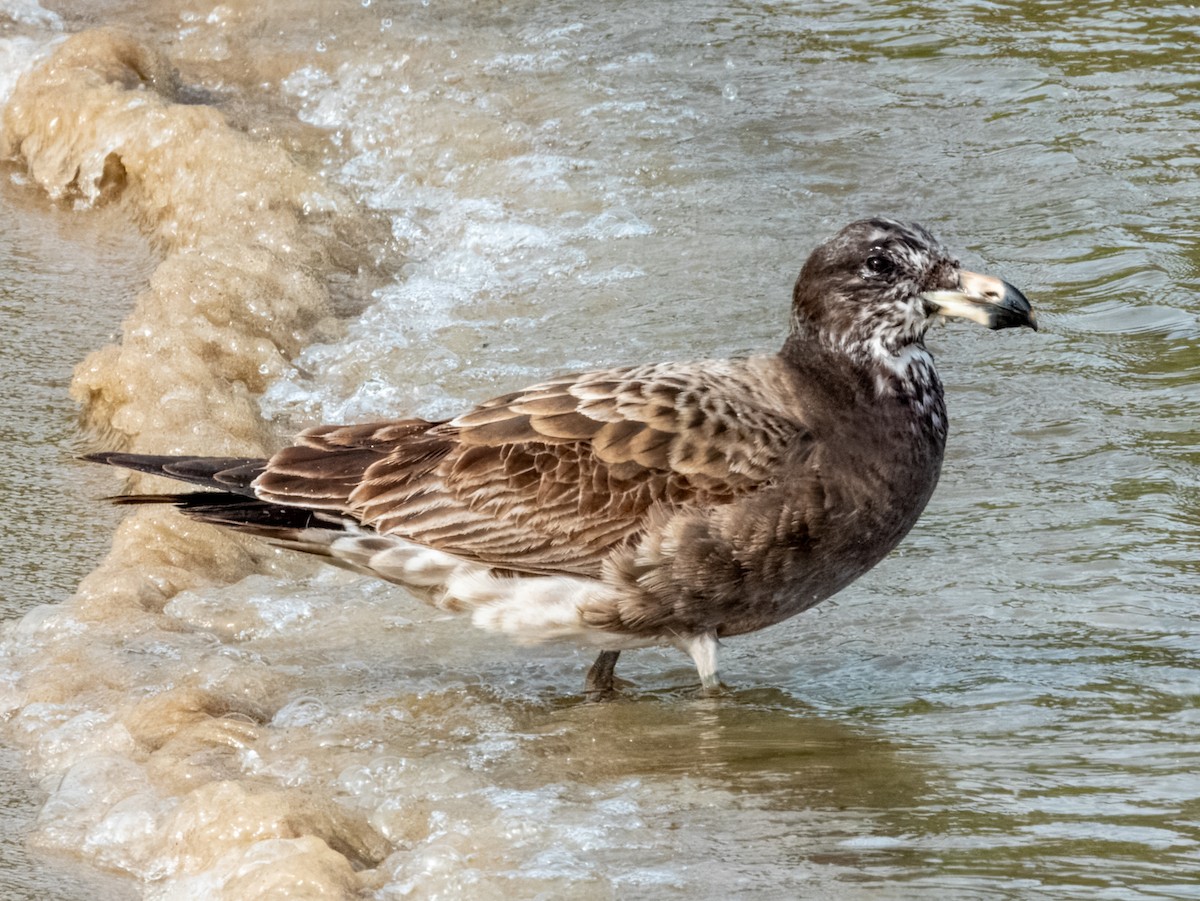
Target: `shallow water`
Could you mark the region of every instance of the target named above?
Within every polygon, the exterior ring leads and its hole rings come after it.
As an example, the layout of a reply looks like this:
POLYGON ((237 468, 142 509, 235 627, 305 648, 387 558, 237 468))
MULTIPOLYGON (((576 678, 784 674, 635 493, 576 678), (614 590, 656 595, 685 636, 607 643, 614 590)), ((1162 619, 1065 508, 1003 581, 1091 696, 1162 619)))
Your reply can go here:
MULTIPOLYGON (((0 604, 5 619, 12 620, 36 603, 65 599, 104 552, 115 516, 82 518, 75 511, 92 500, 103 483, 82 472, 79 481, 65 481, 61 473, 80 449, 74 406, 65 392, 74 362, 93 345, 97 336, 115 332, 130 292, 138 290, 150 271, 144 243, 127 223, 114 216, 81 217, 70 209, 49 209, 32 189, 12 184, 9 177, 24 181, 11 167, 0 185, 0 308, 4 324, 0 339, 0 352, 17 378, 6 379, 6 400, 0 434, 8 450, 2 482, 7 551, 0 559, 0 604)), ((103 899, 137 897, 133 886, 78 869, 71 860, 30 851, 26 841, 44 796, 31 783, 18 754, 6 748, 0 756, 0 795, 4 800, 0 829, 0 896, 6 899, 81 898, 103 899)))
POLYGON ((15 366, 2 417, 12 460, 1 472, 9 551, 1 562, 0 710, 5 718, 0 837, 13 897, 589 897, 1200 898, 1197 565, 1197 298, 1194 10, 1091 4, 535 4, 384 3, 68 4, 46 9, 24 1, 0 8, 3 186, 0 192, 0 347, 15 366), (941 486, 919 526, 895 555, 835 600, 774 629, 727 643, 721 697, 697 697, 690 663, 672 651, 625 654, 620 672, 637 686, 616 704, 580 704, 585 655, 569 648, 513 648, 377 585, 147 510, 126 519, 96 499, 123 487, 115 474, 73 461, 87 447, 260 454, 306 423, 414 413, 437 416, 555 371, 652 358, 686 358, 774 348, 782 338, 789 286, 806 251, 848 220, 878 212, 924 221, 972 267, 1004 276, 1032 297, 1043 324, 1038 335, 950 327, 930 337, 947 387, 953 432, 941 486))

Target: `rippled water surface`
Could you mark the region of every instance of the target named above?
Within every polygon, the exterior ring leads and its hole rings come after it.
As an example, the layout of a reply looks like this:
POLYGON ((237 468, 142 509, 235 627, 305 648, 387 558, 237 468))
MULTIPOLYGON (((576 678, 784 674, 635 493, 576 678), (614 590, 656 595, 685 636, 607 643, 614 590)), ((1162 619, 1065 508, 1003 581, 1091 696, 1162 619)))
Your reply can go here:
POLYGON ((1200 445, 1196 214, 1200 20, 1190 7, 1107 3, 458 3, 36 3, 0 2, 0 280, 6 552, 0 562, 1 848, 5 897, 467 897, 1200 898, 1200 620, 1197 616, 1200 445), (585 653, 562 647, 517 648, 429 610, 397 589, 224 537, 163 510, 123 515, 98 500, 123 488, 118 476, 73 460, 86 448, 261 455, 305 424, 412 414, 439 416, 555 371, 651 359, 684 359, 775 348, 782 338, 791 283, 807 251, 847 221, 876 212, 923 221, 975 268, 1019 284, 1039 310, 1042 331, 993 333, 957 324, 931 335, 953 422, 941 487, 900 551, 832 602, 723 650, 724 694, 698 697, 691 663, 673 651, 627 653, 620 672, 636 686, 613 704, 581 703, 585 653))

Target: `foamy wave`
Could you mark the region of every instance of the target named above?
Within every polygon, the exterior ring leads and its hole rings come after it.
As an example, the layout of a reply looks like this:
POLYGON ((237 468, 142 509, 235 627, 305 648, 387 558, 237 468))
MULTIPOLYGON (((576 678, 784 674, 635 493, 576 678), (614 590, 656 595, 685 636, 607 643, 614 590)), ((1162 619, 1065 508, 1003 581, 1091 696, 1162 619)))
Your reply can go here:
MULTIPOLYGON (((72 36, 16 79, 3 114, 3 152, 24 162, 30 177, 51 197, 86 205, 119 204, 140 226, 163 258, 123 326, 121 342, 96 351, 77 368, 71 390, 91 431, 105 444, 144 451, 263 455, 276 441, 258 410, 258 395, 308 343, 337 333, 325 277, 345 256, 355 266, 362 241, 358 208, 278 148, 237 133, 214 108, 179 102, 179 81, 167 57, 125 33, 102 29, 72 36)), ((219 631, 180 632, 187 623, 160 612, 173 597, 277 566, 273 553, 187 522, 171 511, 141 510, 120 523, 109 556, 63 605, 39 609, 6 629, 0 652, 0 698, 12 740, 28 750, 31 766, 51 791, 33 839, 42 846, 85 855, 96 863, 158 884, 163 897, 209 897, 220 886, 231 897, 268 896, 284 882, 304 876, 336 892, 350 883, 354 865, 383 856, 386 846, 363 820, 313 793, 226 780, 241 771, 239 757, 259 735, 283 684, 277 672, 221 656, 219 631)), ((10 52, 32 63, 38 46, 9 42, 10 52)))
MULTIPOLYGON (((555 139, 556 122, 537 126, 506 115, 506 98, 475 72, 416 48, 384 64, 372 59, 327 70, 306 65, 284 81, 284 88, 300 102, 300 118, 337 135, 350 153, 340 166, 339 180, 353 187, 368 205, 390 217, 395 242, 412 253, 401 281, 376 291, 373 303, 337 343, 316 343, 301 355, 297 367, 268 387, 262 403, 268 416, 287 421, 354 421, 398 415, 452 416, 491 379, 500 388, 544 375, 544 355, 531 365, 522 351, 560 310, 554 299, 644 274, 623 262, 597 274, 591 254, 619 239, 648 236, 652 227, 619 203, 619 194, 591 160, 546 150, 555 139)), ((592 364, 588 360, 551 362, 551 369, 592 364)), ((514 64, 504 56, 483 70, 514 64)), ((539 68, 556 53, 536 55, 539 68)))
POLYGON ((34 0, 6 0, 0 7, 0 19, 7 19, 17 24, 26 25, 55 30, 61 30, 63 26, 62 18, 56 13, 43 7, 34 0))
POLYGON ((27 37, 0 38, 0 107, 7 103, 13 92, 19 79, 49 53, 58 42, 58 39, 45 40, 27 37))

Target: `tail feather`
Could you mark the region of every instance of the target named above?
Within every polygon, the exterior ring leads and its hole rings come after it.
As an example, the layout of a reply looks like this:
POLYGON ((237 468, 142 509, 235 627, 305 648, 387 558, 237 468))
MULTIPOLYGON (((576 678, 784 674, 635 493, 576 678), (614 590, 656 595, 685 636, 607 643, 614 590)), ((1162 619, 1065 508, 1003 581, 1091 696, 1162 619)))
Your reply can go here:
POLYGON ((265 468, 267 460, 257 458, 217 457, 180 457, 164 455, 132 454, 116 452, 106 452, 84 455, 83 460, 121 467, 143 473, 152 474, 249 497, 256 497, 251 484, 265 468))
POLYGON ((165 477, 201 486, 211 490, 193 492, 125 495, 110 498, 113 502, 123 505, 171 504, 193 519, 230 528, 276 541, 293 541, 303 530, 314 529, 341 531, 346 523, 341 517, 300 507, 264 502, 255 496, 252 483, 265 467, 266 460, 253 458, 179 457, 108 452, 87 455, 82 459, 165 477))

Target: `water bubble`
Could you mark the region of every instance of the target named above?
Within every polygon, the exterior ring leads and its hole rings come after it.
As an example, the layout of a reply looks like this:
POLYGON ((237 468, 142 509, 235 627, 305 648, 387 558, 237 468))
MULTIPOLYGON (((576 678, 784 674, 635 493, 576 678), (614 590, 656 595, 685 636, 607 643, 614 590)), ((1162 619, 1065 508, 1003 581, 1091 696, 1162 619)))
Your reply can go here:
POLYGON ((293 700, 276 712, 271 724, 277 727, 311 726, 328 718, 329 714, 328 708, 324 702, 318 698, 310 696, 304 696, 293 700))
POLYGON ((722 94, 725 99, 729 101, 734 101, 738 99, 739 92, 737 87, 733 83, 728 83, 723 86, 722 94))

